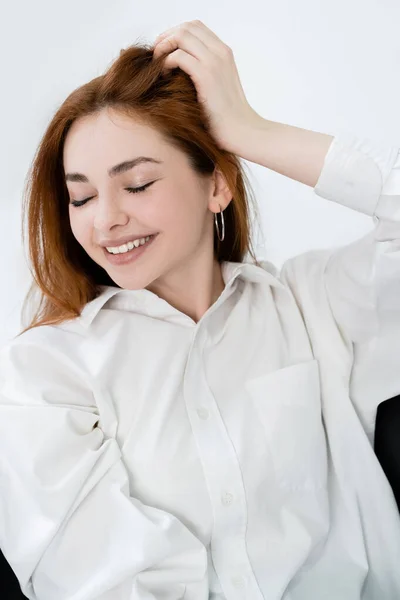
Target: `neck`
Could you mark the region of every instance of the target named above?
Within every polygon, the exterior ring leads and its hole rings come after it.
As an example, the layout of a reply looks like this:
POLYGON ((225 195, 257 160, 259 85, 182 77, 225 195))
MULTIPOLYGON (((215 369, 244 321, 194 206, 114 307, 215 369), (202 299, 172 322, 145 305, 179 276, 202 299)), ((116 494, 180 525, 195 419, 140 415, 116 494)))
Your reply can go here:
POLYGON ((178 268, 152 283, 152 285, 147 288, 165 300, 176 309, 190 317, 196 323, 199 321, 208 309, 217 301, 225 287, 220 264, 216 258, 206 261, 207 257, 202 256, 178 268))

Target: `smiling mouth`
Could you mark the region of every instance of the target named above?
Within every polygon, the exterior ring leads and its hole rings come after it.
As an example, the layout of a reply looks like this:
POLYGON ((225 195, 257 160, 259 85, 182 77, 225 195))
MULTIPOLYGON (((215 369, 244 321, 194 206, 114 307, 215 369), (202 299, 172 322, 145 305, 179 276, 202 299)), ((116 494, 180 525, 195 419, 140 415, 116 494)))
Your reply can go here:
MULTIPOLYGON (((119 252, 121 251, 110 252, 105 246, 105 250, 106 250, 108 254, 115 255, 128 254, 128 253, 133 251, 136 249, 146 246, 157 234, 151 234, 153 235, 146 236, 145 240, 147 240, 142 244, 137 245, 139 246, 134 246, 125 251, 119 252)), ((128 243, 132 243, 131 242, 127 242, 126 244, 121 244, 124 245, 128 245, 128 243)))
POLYGON ((148 241, 143 244, 133 248, 124 252, 112 253, 108 251, 106 247, 103 247, 103 251, 107 259, 111 264, 120 265, 128 264, 141 256, 152 243, 158 237, 158 233, 149 237, 148 241))

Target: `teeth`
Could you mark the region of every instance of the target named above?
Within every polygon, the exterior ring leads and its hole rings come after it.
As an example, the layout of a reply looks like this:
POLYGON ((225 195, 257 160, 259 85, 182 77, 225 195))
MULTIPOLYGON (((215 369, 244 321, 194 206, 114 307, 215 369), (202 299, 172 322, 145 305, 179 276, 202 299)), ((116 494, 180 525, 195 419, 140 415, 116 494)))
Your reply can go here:
POLYGON ((125 253, 131 250, 135 247, 137 248, 138 246, 142 245, 148 241, 152 236, 147 236, 147 237, 135 240, 131 242, 129 242, 118 247, 107 247, 107 251, 114 254, 123 253, 125 253))

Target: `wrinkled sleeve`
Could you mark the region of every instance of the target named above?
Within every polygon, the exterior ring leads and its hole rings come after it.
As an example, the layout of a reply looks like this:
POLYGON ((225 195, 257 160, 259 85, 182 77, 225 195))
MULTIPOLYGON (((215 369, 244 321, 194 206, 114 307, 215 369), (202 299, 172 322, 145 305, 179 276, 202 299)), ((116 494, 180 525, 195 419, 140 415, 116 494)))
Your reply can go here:
POLYGON ((116 440, 105 437, 90 382, 73 361, 69 361, 60 350, 35 343, 28 332, 0 349, 0 547, 18 579, 24 594, 32 600, 156 600, 208 599, 207 570, 207 552, 202 543, 173 515, 159 509, 145 505, 130 495, 128 475, 116 440))
POLYGON ((352 342, 359 343, 383 336, 397 328, 400 333, 400 161, 399 148, 381 145, 369 139, 362 139, 352 136, 334 137, 325 159, 324 165, 314 190, 317 195, 373 217, 373 228, 367 234, 351 243, 337 248, 331 253, 324 272, 326 291, 335 319, 339 327, 352 342))

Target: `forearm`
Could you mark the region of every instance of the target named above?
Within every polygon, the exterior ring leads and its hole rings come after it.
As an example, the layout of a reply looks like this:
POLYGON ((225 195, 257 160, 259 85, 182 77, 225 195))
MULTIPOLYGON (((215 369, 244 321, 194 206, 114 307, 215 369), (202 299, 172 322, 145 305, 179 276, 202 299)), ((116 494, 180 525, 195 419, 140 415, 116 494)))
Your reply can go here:
POLYGON ((245 129, 240 136, 240 143, 235 150, 236 154, 249 161, 259 164, 290 178, 312 187, 316 185, 323 166, 325 157, 334 137, 330 135, 316 132, 280 123, 267 120, 258 115, 245 129))

